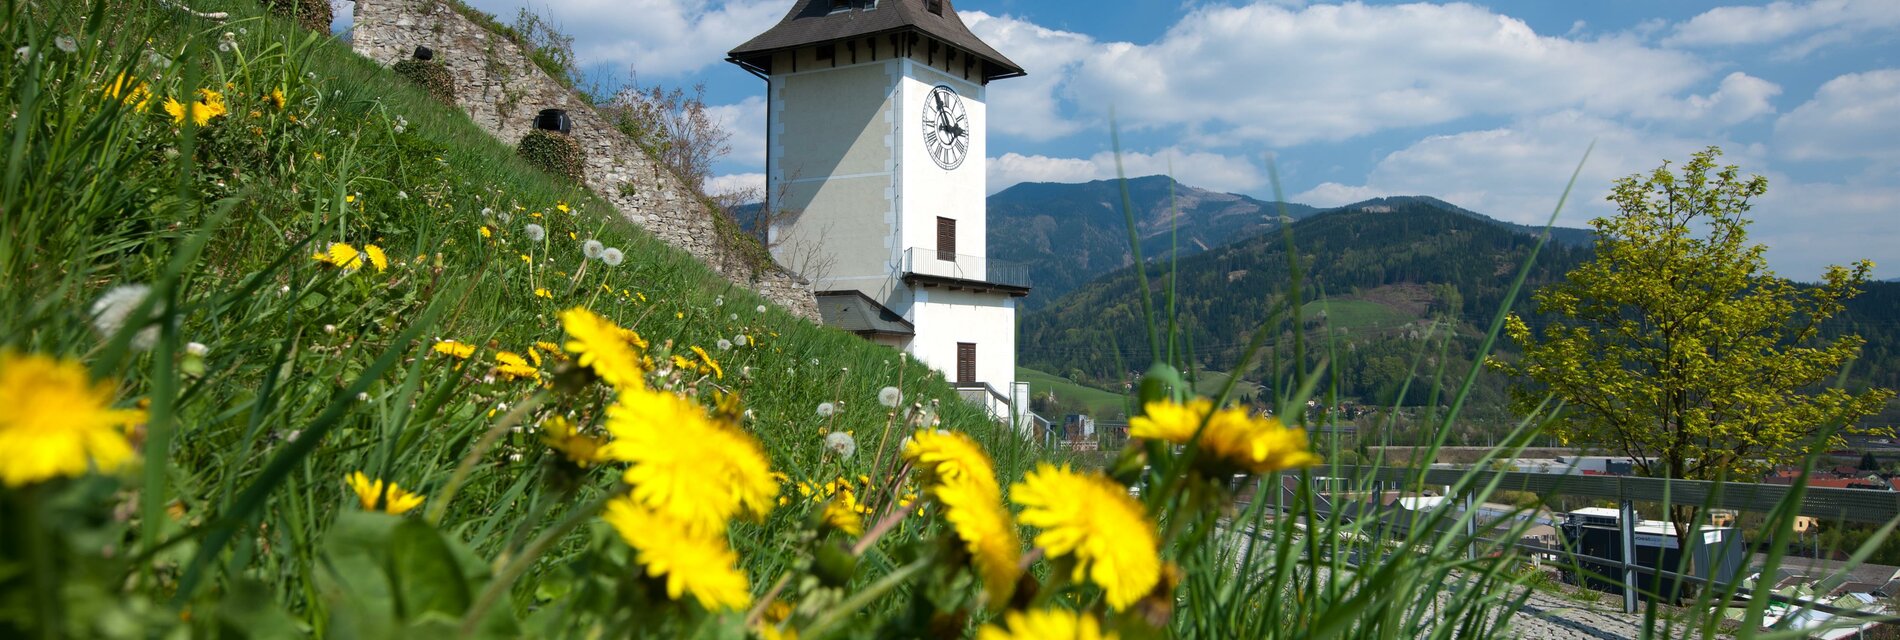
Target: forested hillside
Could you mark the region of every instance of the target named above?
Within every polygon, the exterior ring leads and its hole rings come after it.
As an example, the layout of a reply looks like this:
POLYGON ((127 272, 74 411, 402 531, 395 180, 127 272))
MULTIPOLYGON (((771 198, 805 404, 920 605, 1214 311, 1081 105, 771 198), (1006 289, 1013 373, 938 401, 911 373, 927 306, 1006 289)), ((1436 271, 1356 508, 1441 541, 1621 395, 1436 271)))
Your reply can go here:
POLYGON ((1121 189, 1125 183, 1145 257, 1164 255, 1176 243, 1185 256, 1277 228, 1281 214, 1296 219, 1310 215, 1317 210, 1307 205, 1265 202, 1242 195, 1219 193, 1182 184, 1164 176, 1150 176, 1122 181, 1107 180, 1077 184, 1021 183, 989 197, 987 238, 990 258, 1028 264, 1035 289, 1023 303, 1027 309, 1039 308, 1088 281, 1133 263, 1121 189))

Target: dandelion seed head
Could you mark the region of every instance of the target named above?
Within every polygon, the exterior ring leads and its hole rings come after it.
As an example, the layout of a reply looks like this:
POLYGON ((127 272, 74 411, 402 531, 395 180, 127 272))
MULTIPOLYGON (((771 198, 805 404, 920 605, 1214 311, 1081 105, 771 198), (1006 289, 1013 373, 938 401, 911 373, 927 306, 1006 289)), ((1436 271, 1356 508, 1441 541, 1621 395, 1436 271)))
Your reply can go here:
MULTIPOLYGON (((127 284, 110 289, 93 304, 91 311, 94 326, 104 338, 109 339, 116 335, 126 326, 130 315, 151 294, 151 287, 143 284, 127 284)), ((132 340, 132 347, 140 351, 149 350, 156 342, 158 335, 157 327, 149 326, 140 330, 132 340)))
POLYGON ((715 343, 717 348, 722 351, 728 351, 733 347, 733 343, 731 341, 724 339, 720 339, 715 343))
POLYGON ((749 342, 749 338, 743 334, 738 334, 732 339, 732 343, 736 346, 746 346, 749 342))
POLYGON ((75 38, 63 35, 55 38, 55 46, 60 50, 66 53, 75 53, 78 49, 78 44, 75 38))
POLYGON ((602 253, 601 259, 607 265, 611 267, 620 265, 624 259, 624 255, 620 249, 614 248, 607 248, 602 253))
POLYGON ((208 347, 202 343, 193 341, 187 344, 185 350, 187 354, 198 357, 204 357, 208 355, 208 347))
POLYGON ((855 455, 857 444, 853 436, 844 432, 832 432, 825 437, 825 448, 841 458, 847 459, 855 455))
POLYGON ((836 412, 836 406, 831 402, 823 402, 818 405, 816 411, 820 417, 830 417, 836 412))
POLYGON ((360 402, 367 402, 371 396, 366 392, 359 392, 355 398, 360 402))
POLYGON ((899 389, 893 386, 887 386, 880 390, 878 396, 880 404, 886 407, 895 408, 901 405, 903 400, 903 394, 899 389))
POLYGON ((546 236, 546 232, 545 228, 537 224, 530 224, 525 227, 524 232, 527 238, 532 241, 538 242, 544 240, 546 236))
POLYGON ((26 62, 31 56, 31 46, 21 46, 15 49, 16 58, 21 62, 26 62))
POLYGON ((603 243, 596 240, 590 239, 583 243, 583 252, 586 257, 590 259, 595 259, 600 258, 606 248, 603 243))
POLYGON ((498 218, 501 223, 506 224, 511 223, 512 219, 512 215, 508 213, 504 212, 499 214, 498 218))
POLYGON ((408 194, 404 191, 399 190, 397 195, 398 199, 405 200, 409 198, 408 194))
POLYGON ((732 321, 737 321, 738 317, 736 313, 734 314, 729 314, 729 320, 732 321))
POLYGON ((755 313, 761 313, 761 314, 766 312, 766 307, 763 305, 758 305, 755 309, 755 313))

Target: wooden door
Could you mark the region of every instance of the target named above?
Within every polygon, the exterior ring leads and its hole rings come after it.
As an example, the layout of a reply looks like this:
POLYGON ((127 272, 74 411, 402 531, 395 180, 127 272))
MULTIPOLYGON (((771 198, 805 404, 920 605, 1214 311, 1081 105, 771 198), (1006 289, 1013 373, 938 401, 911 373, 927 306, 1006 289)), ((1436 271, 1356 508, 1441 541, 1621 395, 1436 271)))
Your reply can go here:
POLYGON ((976 343, 958 343, 957 350, 957 383, 962 384, 973 384, 977 383, 976 368, 976 343))
POLYGON ((955 262, 956 246, 956 220, 949 218, 937 217, 937 240, 938 260, 955 262))

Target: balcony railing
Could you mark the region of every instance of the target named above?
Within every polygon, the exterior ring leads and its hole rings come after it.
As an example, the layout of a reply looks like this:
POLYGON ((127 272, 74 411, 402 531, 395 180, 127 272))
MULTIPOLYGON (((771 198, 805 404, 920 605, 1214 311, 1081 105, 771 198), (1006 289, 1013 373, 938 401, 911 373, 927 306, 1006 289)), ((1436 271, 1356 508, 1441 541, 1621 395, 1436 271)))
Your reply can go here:
POLYGON ((933 248, 913 247, 905 250, 903 261, 903 273, 988 283, 995 285, 1026 288, 1031 285, 1028 265, 972 255, 946 253, 933 248))

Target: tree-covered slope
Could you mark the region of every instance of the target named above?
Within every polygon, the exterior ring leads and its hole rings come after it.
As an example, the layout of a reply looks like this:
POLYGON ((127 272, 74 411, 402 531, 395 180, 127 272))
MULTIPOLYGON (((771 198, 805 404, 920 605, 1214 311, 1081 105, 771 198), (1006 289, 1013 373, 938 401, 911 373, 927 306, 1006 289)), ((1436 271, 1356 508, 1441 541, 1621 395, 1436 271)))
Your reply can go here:
POLYGON ((1315 211, 1307 205, 1265 202, 1242 195, 1215 192, 1182 184, 1164 176, 1149 176, 1122 181, 1108 180, 1075 184, 1022 183, 988 197, 988 247, 990 257, 1029 265, 1034 291, 1024 302, 1025 309, 1038 309, 1089 280, 1133 263, 1122 193, 1125 183, 1144 257, 1160 256, 1177 243, 1185 256, 1275 228, 1283 214, 1296 220, 1315 211))

